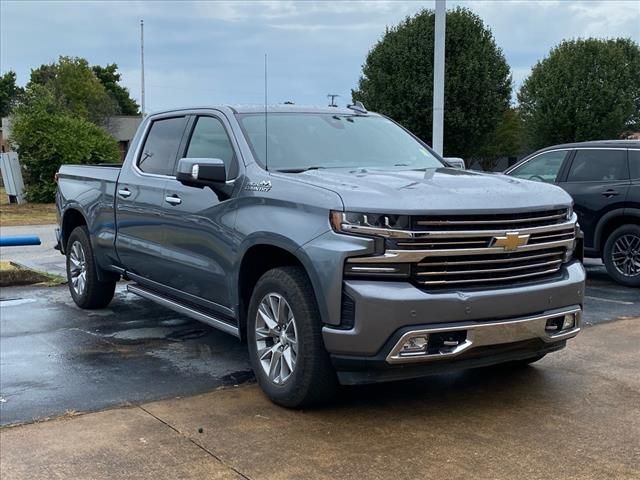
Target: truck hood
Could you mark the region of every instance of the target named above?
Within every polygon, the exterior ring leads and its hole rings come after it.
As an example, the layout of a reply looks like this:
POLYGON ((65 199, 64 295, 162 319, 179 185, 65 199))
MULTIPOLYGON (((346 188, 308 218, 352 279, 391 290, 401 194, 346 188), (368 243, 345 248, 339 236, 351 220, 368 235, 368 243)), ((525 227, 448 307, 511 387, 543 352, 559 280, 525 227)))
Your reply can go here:
POLYGON ((422 171, 397 171, 366 169, 323 169, 294 174, 299 181, 332 190, 341 197, 346 210, 379 213, 428 214, 447 213, 481 213, 561 208, 572 204, 571 197, 561 188, 543 183, 523 180, 499 174, 490 174, 447 168, 441 168, 422 171))

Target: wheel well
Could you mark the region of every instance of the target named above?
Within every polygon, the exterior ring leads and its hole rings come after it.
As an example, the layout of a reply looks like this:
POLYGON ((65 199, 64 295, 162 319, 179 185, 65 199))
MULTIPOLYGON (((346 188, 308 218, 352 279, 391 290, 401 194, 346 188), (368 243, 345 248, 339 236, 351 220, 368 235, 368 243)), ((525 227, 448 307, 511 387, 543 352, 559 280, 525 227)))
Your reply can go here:
POLYGON ((304 267, 298 258, 287 250, 270 245, 256 245, 247 250, 242 260, 239 273, 238 284, 240 315, 240 324, 243 338, 245 338, 246 320, 247 312, 252 293, 255 286, 260 277, 269 270, 279 267, 286 266, 297 266, 304 267))
POLYGON ((62 247, 65 248, 69 237, 72 231, 78 226, 87 225, 87 223, 84 217, 78 210, 74 209, 70 209, 65 212, 62 220, 61 237, 62 247))
POLYGON ((602 255, 603 253, 605 244, 609 236, 618 228, 624 225, 631 224, 637 224, 639 220, 638 217, 627 215, 622 215, 611 218, 603 227, 600 234, 599 243, 599 249, 602 255))

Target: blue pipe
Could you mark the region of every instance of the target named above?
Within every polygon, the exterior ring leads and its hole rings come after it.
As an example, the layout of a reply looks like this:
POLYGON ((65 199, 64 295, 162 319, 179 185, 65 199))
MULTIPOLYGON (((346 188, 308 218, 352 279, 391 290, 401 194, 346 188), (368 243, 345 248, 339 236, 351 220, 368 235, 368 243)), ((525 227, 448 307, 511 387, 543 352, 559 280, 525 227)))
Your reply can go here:
POLYGON ((0 236, 0 247, 19 246, 23 246, 40 245, 41 243, 39 236, 0 236))

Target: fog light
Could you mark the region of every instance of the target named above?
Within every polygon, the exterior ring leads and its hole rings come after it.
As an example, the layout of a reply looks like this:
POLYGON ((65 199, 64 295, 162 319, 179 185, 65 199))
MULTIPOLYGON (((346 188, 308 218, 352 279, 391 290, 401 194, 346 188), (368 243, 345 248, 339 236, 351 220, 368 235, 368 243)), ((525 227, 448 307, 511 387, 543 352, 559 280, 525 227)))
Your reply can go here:
POLYGON ((562 330, 565 330, 574 328, 575 324, 575 314, 570 313, 572 314, 565 314, 564 317, 562 326, 562 330))
POLYGON ((428 342, 428 336, 417 336, 411 338, 403 344, 400 351, 400 355, 413 355, 418 354, 425 353, 428 342))

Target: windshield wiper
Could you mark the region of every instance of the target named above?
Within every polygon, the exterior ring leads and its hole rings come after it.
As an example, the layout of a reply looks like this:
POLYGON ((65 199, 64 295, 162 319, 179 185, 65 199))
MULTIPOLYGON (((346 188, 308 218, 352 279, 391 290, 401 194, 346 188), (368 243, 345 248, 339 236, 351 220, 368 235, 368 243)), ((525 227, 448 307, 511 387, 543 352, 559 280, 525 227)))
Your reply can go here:
POLYGON ((309 167, 294 168, 286 169, 280 169, 276 170, 279 172, 286 173, 301 173, 310 170, 316 170, 323 169, 326 167, 320 166, 311 166, 309 167))

